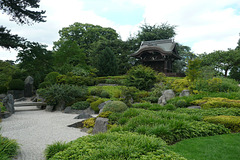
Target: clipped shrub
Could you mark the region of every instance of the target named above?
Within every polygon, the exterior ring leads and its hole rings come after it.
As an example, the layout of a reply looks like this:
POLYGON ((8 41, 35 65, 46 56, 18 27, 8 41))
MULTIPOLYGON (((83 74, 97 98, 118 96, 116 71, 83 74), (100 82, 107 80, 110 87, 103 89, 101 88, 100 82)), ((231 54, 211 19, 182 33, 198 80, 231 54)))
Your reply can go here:
POLYGON ((97 88, 92 88, 90 92, 91 95, 96 96, 100 96, 100 95, 102 92, 103 91, 102 88, 96 87, 97 88))
POLYGON ((107 118, 114 112, 108 111, 104 112, 101 112, 98 116, 98 117, 107 118))
POLYGON ((96 113, 100 112, 99 111, 99 110, 98 106, 105 101, 102 99, 98 99, 98 100, 91 103, 90 106, 95 112, 96 113))
POLYGON ((162 92, 166 89, 165 85, 162 83, 157 83, 157 85, 156 83, 152 89, 151 88, 150 96, 154 97, 158 97, 158 98, 162 96, 162 92))
POLYGON ((47 160, 52 158, 56 153, 63 151, 69 147, 70 147, 71 143, 61 142, 56 142, 50 145, 47 145, 47 148, 44 150, 45 156, 47 160))
POLYGON ((188 89, 190 85, 190 81, 186 78, 182 78, 184 79, 178 79, 174 80, 172 84, 171 83, 171 88, 175 91, 173 92, 179 93, 186 89, 188 89))
POLYGON ((80 110, 84 110, 88 108, 89 106, 90 108, 90 103, 86 101, 82 101, 74 103, 71 107, 73 109, 80 110))
POLYGON ((43 82, 41 83, 40 83, 38 87, 39 89, 44 88, 50 87, 51 85, 51 83, 49 82, 43 82))
POLYGON ((182 99, 181 99, 177 101, 175 105, 175 106, 179 108, 183 108, 187 106, 187 104, 186 100, 182 99))
POLYGON ((90 118, 84 121, 83 122, 83 127, 89 128, 93 128, 95 124, 96 118, 90 118))
POLYGON ((165 105, 161 108, 168 110, 175 110, 176 108, 176 106, 172 104, 167 104, 165 105))
POLYGON ((110 94, 106 91, 104 90, 100 93, 100 97, 105 98, 110 98, 110 94))
POLYGON ((108 111, 121 113, 122 112, 123 112, 128 109, 127 105, 123 102, 119 101, 112 101, 108 103, 104 106, 103 111, 104 112, 108 111))
POLYGON ((205 121, 216 124, 221 124, 225 126, 227 128, 231 129, 232 132, 240 132, 240 116, 228 116, 223 115, 219 116, 212 116, 204 117, 204 121, 205 121))
POLYGON ((6 94, 7 92, 7 87, 5 86, 0 85, 0 94, 6 94))
POLYGON ((157 80, 157 74, 152 68, 141 65, 139 65, 134 67, 133 67, 128 71, 126 79, 126 84, 129 86, 133 86, 141 90, 149 90, 157 80))
POLYGON ((24 90, 24 81, 20 79, 12 79, 9 83, 9 90, 24 90))
POLYGON ((90 103, 91 103, 98 100, 99 98, 98 97, 90 96, 85 100, 90 103))
POLYGON ((136 108, 148 109, 153 106, 152 105, 151 103, 136 103, 131 105, 133 106, 131 107, 136 108))
POLYGON ((201 107, 205 109, 210 108, 219 108, 223 107, 230 108, 240 108, 240 100, 233 100, 225 98, 217 98, 205 97, 202 99, 193 101, 192 104, 196 105, 200 105, 201 107))
POLYGON ((52 159, 88 159, 95 160, 99 159, 104 160, 111 160, 116 159, 114 160, 133 159, 131 160, 137 159, 141 160, 152 159, 161 159, 166 160, 173 159, 184 160, 186 159, 175 153, 168 150, 164 141, 158 138, 150 136, 135 134, 137 133, 124 132, 116 133, 102 133, 91 136, 87 136, 81 137, 76 140, 72 142, 71 146, 65 150, 54 155, 52 159))
POLYGON ((13 140, 6 137, 4 137, 0 134, 0 159, 6 160, 4 159, 10 159, 17 155, 18 151, 19 147, 20 149, 18 142, 17 144, 16 140, 13 140))
POLYGON ((70 85, 64 84, 55 84, 45 89, 39 89, 38 88, 37 93, 46 100, 47 104, 54 106, 56 106, 58 103, 63 101, 64 102, 67 104, 73 103, 75 99, 78 98, 86 97, 87 93, 87 88, 82 86, 83 87, 70 85))
POLYGON ((149 96, 151 97, 147 97, 143 98, 143 100, 153 103, 157 103, 159 98, 161 97, 157 97, 149 96))

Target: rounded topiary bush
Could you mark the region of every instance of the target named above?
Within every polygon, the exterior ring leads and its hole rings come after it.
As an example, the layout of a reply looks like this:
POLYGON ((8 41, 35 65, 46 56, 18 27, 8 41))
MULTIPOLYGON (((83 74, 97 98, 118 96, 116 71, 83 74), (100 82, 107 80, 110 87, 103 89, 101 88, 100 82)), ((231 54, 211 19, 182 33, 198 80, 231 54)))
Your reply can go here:
POLYGON ((38 88, 46 88, 51 86, 51 83, 49 82, 43 82, 41 83, 40 83, 38 88))
POLYGON ((105 98, 110 98, 110 95, 107 91, 103 90, 100 95, 100 97, 105 98))
POLYGON ((12 79, 9 84, 9 89, 12 90, 24 90, 24 81, 20 79, 12 79))
POLYGON ((103 111, 104 112, 108 111, 115 112, 123 112, 129 108, 127 106, 124 102, 120 101, 112 101, 108 103, 104 106, 103 111))
POLYGON ((3 86, 0 86, 0 94, 4 94, 7 93, 7 87, 3 86))
POLYGON ((177 101, 175 105, 176 107, 183 108, 187 106, 187 104, 186 100, 182 99, 181 99, 177 101))

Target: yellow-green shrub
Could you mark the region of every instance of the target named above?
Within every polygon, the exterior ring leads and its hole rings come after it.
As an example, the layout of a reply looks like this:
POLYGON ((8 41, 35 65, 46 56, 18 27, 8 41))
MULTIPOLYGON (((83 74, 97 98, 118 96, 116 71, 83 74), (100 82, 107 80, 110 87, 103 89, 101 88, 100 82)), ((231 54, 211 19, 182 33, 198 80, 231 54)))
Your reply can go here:
POLYGON ((195 105, 199 105, 203 108, 205 109, 210 108, 219 108, 223 107, 230 108, 240 108, 240 100, 234 100, 225 98, 221 98, 217 97, 218 98, 205 97, 205 98, 191 102, 191 104, 195 105))
POLYGON ((186 78, 182 79, 178 79, 174 80, 172 84, 171 83, 171 87, 175 92, 179 93, 183 91, 184 89, 188 89, 190 85, 190 81, 186 78))
POLYGON ((90 128, 94 127, 96 119, 97 118, 90 118, 84 121, 83 122, 83 127, 90 128))
POLYGON ((232 132, 240 132, 240 116, 228 116, 223 115, 219 116, 212 116, 204 117, 204 121, 206 121, 212 123, 218 124, 222 124, 227 128, 231 129, 232 132))
POLYGON ((98 105, 104 102, 104 100, 102 99, 98 99, 98 100, 91 103, 90 106, 97 114, 99 111, 98 105))
POLYGON ((108 111, 104 112, 103 112, 98 115, 98 117, 107 118, 114 112, 108 111))

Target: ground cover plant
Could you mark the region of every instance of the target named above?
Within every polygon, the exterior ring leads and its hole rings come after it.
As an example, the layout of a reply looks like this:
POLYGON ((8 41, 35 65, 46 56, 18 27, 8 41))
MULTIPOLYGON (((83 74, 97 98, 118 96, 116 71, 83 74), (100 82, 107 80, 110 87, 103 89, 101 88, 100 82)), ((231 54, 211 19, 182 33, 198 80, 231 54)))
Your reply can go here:
POLYGON ((240 147, 239 143, 240 139, 240 133, 237 133, 233 134, 227 134, 214 136, 204 137, 195 138, 182 141, 175 144, 171 146, 169 146, 169 149, 181 155, 190 160, 194 160, 192 159, 199 160, 238 160, 239 158, 239 153, 240 147))
POLYGON ((0 133, 0 159, 3 160, 11 159, 12 158, 16 155, 17 155, 19 147, 19 144, 14 140, 10 139, 6 137, 3 137, 0 133))
MULTIPOLYGON (((70 143, 70 145, 66 147, 63 151, 59 147, 59 152, 54 155, 50 153, 47 148, 46 155, 47 159, 51 160, 58 159, 90 159, 114 160, 112 159, 118 160, 127 159, 131 160, 138 159, 142 160, 155 159, 161 159, 166 160, 173 159, 186 160, 184 158, 166 148, 166 143, 159 138, 127 132, 116 132, 112 133, 102 133, 92 136, 88 136, 82 137, 70 143)), ((56 150, 58 149, 56 146, 56 150)), ((47 147, 50 148, 51 146, 47 147)))
POLYGON ((201 117, 196 115, 192 115, 176 113, 168 111, 150 111, 148 110, 131 108, 119 115, 111 114, 109 119, 116 123, 120 125, 111 129, 112 132, 121 131, 125 131, 136 132, 142 134, 150 135, 154 135, 161 138, 167 142, 168 144, 172 144, 182 140, 195 137, 208 136, 216 135, 221 134, 230 133, 230 130, 226 128, 222 125, 216 125, 201 121, 201 117))

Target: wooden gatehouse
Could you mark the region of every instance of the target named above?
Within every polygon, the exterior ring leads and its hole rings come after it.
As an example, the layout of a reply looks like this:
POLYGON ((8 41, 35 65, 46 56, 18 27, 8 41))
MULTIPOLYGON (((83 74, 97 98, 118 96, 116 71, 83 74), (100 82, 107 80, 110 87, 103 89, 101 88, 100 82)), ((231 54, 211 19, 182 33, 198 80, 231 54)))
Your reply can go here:
POLYGON ((131 54, 131 56, 136 58, 140 60, 140 61, 143 65, 148 66, 159 72, 162 72, 166 74, 167 75, 171 75, 172 71, 172 65, 174 61, 180 59, 180 57, 178 54, 176 47, 177 46, 173 39, 165 39, 164 40, 144 41, 141 44, 139 49, 135 53, 131 54))

